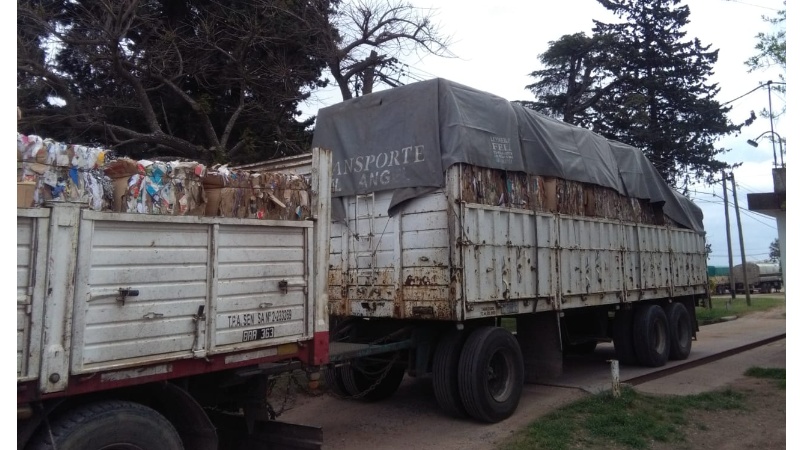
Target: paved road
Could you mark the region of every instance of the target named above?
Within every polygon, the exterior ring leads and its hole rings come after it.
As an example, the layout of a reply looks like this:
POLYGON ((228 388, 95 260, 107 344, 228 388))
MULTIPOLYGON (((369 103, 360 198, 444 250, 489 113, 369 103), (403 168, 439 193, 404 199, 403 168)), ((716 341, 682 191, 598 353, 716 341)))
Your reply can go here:
MULTIPOLYGON (((386 401, 373 404, 335 399, 329 396, 299 399, 298 405, 281 416, 281 420, 323 427, 325 450, 354 449, 398 450, 419 449, 482 449, 491 448, 535 419, 607 385, 609 374, 607 359, 613 355, 612 347, 599 346, 595 355, 584 359, 572 358, 565 363, 565 373, 561 380, 562 387, 526 384, 520 405, 514 416, 501 423, 488 425, 466 420, 457 420, 443 414, 436 404, 430 378, 406 379, 394 397, 386 401)), ((715 389, 733 380, 752 365, 785 366, 785 340, 636 386, 642 391, 666 394, 686 394, 715 389)), ((693 346, 691 360, 786 332, 785 314, 776 313, 745 317, 736 321, 704 326, 693 346)), ((650 373, 653 369, 623 367, 621 373, 623 380, 650 373)))

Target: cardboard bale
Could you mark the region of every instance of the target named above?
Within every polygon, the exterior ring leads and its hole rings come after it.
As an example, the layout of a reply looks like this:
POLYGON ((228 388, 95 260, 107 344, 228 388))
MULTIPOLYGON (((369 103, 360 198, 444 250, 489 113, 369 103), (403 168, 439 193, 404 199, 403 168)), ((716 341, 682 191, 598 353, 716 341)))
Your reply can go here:
POLYGON ((210 188, 204 190, 206 197, 206 202, 204 210, 204 216, 214 217, 219 215, 220 206, 220 202, 221 188, 210 188))
POLYGON ((593 186, 592 190, 592 194, 594 202, 594 216, 610 219, 617 219, 622 220, 623 214, 622 215, 623 208, 621 205, 621 201, 622 197, 613 189, 599 186, 593 186))
POLYGON ((639 210, 639 223, 651 225, 655 225, 656 223, 655 214, 654 209, 652 204, 649 200, 639 199, 635 199, 639 205, 638 212, 639 210))
POLYGON ((113 190, 113 195, 112 212, 126 212, 127 206, 129 176, 124 178, 117 178, 112 180, 113 190))
POLYGON ((556 178, 545 178, 544 181, 545 194, 544 197, 545 202, 544 206, 544 210, 549 212, 554 213, 558 211, 558 197, 559 183, 560 179, 556 178))
POLYGON ((220 199, 219 216, 226 217, 245 218, 249 216, 249 211, 250 195, 247 195, 246 189, 233 187, 226 187, 220 189, 220 199))
POLYGON ((108 162, 103 167, 104 174, 113 180, 121 178, 129 179, 133 175, 138 173, 138 166, 137 162, 129 158, 121 158, 108 162))
POLYGON ((220 188, 225 186, 225 180, 223 175, 217 172, 208 172, 202 179, 203 186, 206 190, 220 188))
POLYGON ((597 214, 596 206, 595 189, 594 185, 585 184, 583 188, 584 212, 587 217, 595 217, 597 214))
POLYGON ((17 182, 17 208, 29 208, 34 206, 34 195, 36 188, 36 183, 29 181, 17 182))

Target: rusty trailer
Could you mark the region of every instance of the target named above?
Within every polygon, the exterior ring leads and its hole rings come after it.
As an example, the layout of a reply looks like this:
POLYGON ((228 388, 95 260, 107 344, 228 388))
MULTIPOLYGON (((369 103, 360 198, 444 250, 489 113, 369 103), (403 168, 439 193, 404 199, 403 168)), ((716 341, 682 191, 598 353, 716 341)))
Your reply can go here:
POLYGON ((404 377, 432 374, 435 396, 445 412, 487 422, 501 421, 515 412, 523 382, 559 377, 564 353, 593 351, 598 342, 613 341, 620 363, 656 366, 688 357, 697 328, 694 312, 698 300, 707 295, 705 239, 700 209, 666 185, 640 150, 538 114, 494 96, 438 78, 370 95, 320 110, 313 145, 332 149, 334 157, 328 300, 331 321, 332 363, 324 375, 331 389, 343 396, 379 400, 392 394, 404 377))

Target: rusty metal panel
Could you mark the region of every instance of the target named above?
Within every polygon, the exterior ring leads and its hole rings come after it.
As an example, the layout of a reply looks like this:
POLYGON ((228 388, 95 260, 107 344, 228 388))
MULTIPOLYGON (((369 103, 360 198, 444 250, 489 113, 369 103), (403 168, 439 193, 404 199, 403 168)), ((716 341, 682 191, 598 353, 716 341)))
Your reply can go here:
POLYGON ((510 267, 509 253, 507 247, 509 241, 507 216, 505 212, 497 208, 480 205, 468 205, 464 208, 463 227, 463 236, 464 294, 467 302, 490 302, 504 300, 504 294, 508 289, 508 281, 507 272, 510 267))
POLYGON ((673 287, 702 286, 706 284, 707 270, 706 264, 705 245, 703 237, 696 233, 689 230, 673 229, 670 232, 670 248, 672 256, 672 269, 673 267, 672 279, 673 287))
MULTIPOLYGON (((559 226, 559 242, 561 249, 559 274, 561 283, 562 296, 567 297, 597 294, 614 295, 623 293, 622 259, 623 237, 622 225, 618 222, 561 216, 559 226)), ((578 302, 577 306, 584 306, 578 302)))
POLYGON ((537 297, 536 268, 536 217, 528 212, 517 212, 510 210, 507 214, 509 225, 509 244, 507 248, 509 264, 506 275, 509 286, 507 300, 537 297))
MULTIPOLYGON (((537 218, 532 211, 469 204, 464 208, 463 229, 464 292, 467 302, 486 302, 533 298, 537 296, 537 276, 541 276, 537 269, 537 233, 536 228, 537 218)), ((542 259, 549 261, 549 254, 544 254, 542 259)))
POLYGON ((387 213, 393 192, 380 192, 363 196, 345 197, 346 221, 333 225, 329 275, 329 309, 332 314, 377 317, 393 317, 452 318, 451 314, 444 312, 453 310, 448 287, 450 282, 449 257, 449 232, 447 219, 446 200, 443 193, 439 191, 412 200, 403 205, 399 213, 391 217, 387 213), (433 312, 431 314, 415 315, 415 311, 433 312), (413 302, 404 306, 406 300, 413 302))
POLYGON ((642 273, 639 249, 639 241, 638 237, 637 226, 632 224, 623 224, 624 242, 623 260, 625 289, 630 294, 640 290, 642 287, 642 273))
POLYGON ((536 217, 537 249, 537 264, 535 268, 538 278, 537 295, 548 300, 547 309, 560 309, 560 295, 558 277, 558 223, 555 215, 538 213, 536 217))
POLYGON ((646 290, 655 289, 671 289, 669 229, 660 227, 641 225, 637 226, 639 249, 639 254, 642 284, 641 288, 646 290))
POLYGON ((332 222, 330 231, 331 235, 331 240, 328 277, 328 313, 332 315, 339 316, 345 315, 347 310, 345 301, 347 285, 345 279, 345 274, 347 270, 347 266, 346 262, 348 258, 347 249, 347 231, 345 225, 340 222, 332 222))

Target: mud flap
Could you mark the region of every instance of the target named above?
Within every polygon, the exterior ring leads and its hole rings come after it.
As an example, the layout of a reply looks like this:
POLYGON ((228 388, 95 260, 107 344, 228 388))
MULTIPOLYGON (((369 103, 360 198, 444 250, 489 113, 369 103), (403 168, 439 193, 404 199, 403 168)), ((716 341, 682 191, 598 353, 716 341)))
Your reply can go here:
POLYGON ((247 426, 244 416, 227 414, 218 412, 210 412, 209 416, 217 428, 219 439, 219 450, 321 450, 323 442, 322 428, 275 421, 256 420, 254 426, 252 434, 248 434, 247 426))

